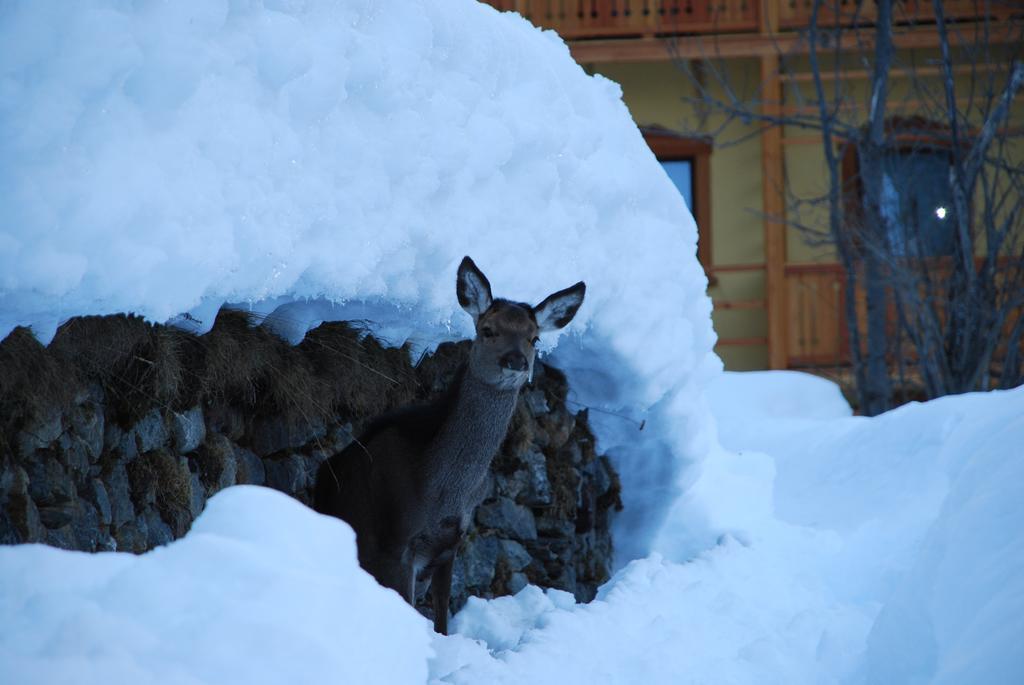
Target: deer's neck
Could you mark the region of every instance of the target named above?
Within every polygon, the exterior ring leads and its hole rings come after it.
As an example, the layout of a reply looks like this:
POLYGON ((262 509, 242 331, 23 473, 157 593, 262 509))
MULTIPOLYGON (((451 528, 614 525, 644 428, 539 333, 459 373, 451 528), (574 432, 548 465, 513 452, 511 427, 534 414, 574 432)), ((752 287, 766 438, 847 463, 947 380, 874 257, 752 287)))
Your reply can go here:
POLYGON ((477 490, 488 472, 492 459, 504 440, 518 398, 518 389, 501 390, 477 380, 468 370, 463 375, 451 404, 451 410, 430 447, 427 456, 428 489, 445 500, 461 500, 477 490))

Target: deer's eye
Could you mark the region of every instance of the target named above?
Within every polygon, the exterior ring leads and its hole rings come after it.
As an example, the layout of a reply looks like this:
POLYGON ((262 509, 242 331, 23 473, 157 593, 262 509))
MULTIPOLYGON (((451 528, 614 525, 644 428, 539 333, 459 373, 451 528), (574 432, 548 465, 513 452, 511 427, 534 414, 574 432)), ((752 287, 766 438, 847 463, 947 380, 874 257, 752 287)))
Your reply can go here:
POLYGON ((481 328, 480 332, 483 337, 488 338, 494 338, 497 334, 494 329, 488 326, 484 326, 486 327, 481 328))

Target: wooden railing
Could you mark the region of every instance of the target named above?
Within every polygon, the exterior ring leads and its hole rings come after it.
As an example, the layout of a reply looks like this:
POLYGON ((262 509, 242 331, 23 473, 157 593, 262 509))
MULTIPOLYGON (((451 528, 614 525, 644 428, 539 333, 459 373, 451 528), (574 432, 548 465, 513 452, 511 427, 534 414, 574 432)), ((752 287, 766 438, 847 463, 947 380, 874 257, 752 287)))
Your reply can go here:
POLYGON ((486 0, 498 9, 516 11, 538 26, 555 30, 565 39, 612 37, 629 37, 664 34, 721 33, 755 31, 758 26, 759 0, 486 0))
MULTIPOLYGON (((594 38, 621 38, 658 35, 716 34, 755 32, 759 30, 761 14, 778 16, 780 29, 787 30, 806 28, 810 23, 814 0, 484 0, 498 9, 516 11, 540 27, 556 30, 566 40, 594 38)), ((876 19, 875 0, 825 0, 819 12, 819 25, 828 26, 872 23, 876 19)), ((979 19, 987 13, 997 18, 1024 10, 1024 3, 1014 0, 944 0, 944 16, 953 19, 979 19)), ((893 12, 894 22, 904 24, 935 22, 932 0, 896 0, 893 12)))
POLYGON ((839 264, 790 264, 785 267, 787 302, 786 355, 787 367, 834 366, 848 363, 850 359, 845 310, 846 295, 844 288, 845 281, 843 269, 839 264))
MULTIPOLYGON (((849 26, 853 24, 872 24, 876 18, 876 1, 870 0, 824 0, 819 10, 819 26, 849 26)), ((1021 2, 993 0, 989 2, 982 0, 943 0, 943 14, 948 19, 982 19, 986 13, 997 18, 1021 9, 1021 2)), ((893 21, 899 24, 930 23, 935 21, 933 0, 896 0, 893 4, 893 21)), ((810 25, 815 0, 773 0, 779 4, 779 22, 782 29, 800 29, 810 25)))

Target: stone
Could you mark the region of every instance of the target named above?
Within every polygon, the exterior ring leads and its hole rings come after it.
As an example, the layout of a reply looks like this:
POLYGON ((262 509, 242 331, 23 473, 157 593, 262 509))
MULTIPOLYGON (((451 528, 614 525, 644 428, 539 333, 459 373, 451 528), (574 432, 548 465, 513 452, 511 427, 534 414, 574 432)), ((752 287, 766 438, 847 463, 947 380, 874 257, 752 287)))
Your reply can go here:
POLYGON ((66 466, 71 473, 82 475, 88 475, 91 466, 88 445, 74 433, 66 432, 58 440, 58 453, 60 461, 66 466))
POLYGON ((550 412, 550 410, 544 392, 538 389, 523 392, 524 401, 532 416, 536 417, 550 412))
POLYGON ((527 485, 522 501, 527 504, 536 506, 540 505, 544 506, 552 504, 552 494, 551 485, 548 477, 547 462, 545 455, 538 450, 532 449, 524 453, 522 458, 526 466, 525 471, 527 478, 527 485))
POLYGON ((39 454, 25 463, 25 468, 28 478, 28 493, 39 506, 59 507, 71 503, 77 494, 73 479, 61 464, 56 455, 50 452, 39 454))
POLYGON ((20 542, 41 542, 45 540, 46 532, 40 517, 37 506, 28 493, 28 486, 29 478, 23 467, 14 467, 7 499, 7 513, 9 517, 20 542))
POLYGON ((583 452, 578 443, 573 443, 566 444, 558 453, 560 458, 570 462, 573 466, 578 467, 583 463, 583 452))
MULTIPOLYGON (((132 501, 127 470, 123 463, 117 462, 110 468, 105 478, 105 487, 109 498, 111 514, 111 525, 119 527, 135 519, 136 515, 134 505, 132 501)), ((126 546, 119 541, 119 549, 134 549, 131 545, 126 546)))
POLYGON ((535 517, 536 532, 540 535, 552 537, 560 537, 565 538, 570 537, 575 533, 576 525, 574 521, 569 520, 547 513, 535 517))
POLYGON ((511 574, 507 586, 508 594, 515 595, 529 584, 528 578, 522 571, 511 574))
POLYGON ((14 545, 22 542, 19 536, 14 523, 8 511, 5 507, 0 506, 0 545, 14 545))
POLYGON ((91 464, 95 464, 102 454, 105 440, 105 419, 102 405, 88 400, 76 406, 70 414, 70 425, 73 433, 83 446, 91 464))
POLYGON ((525 469, 518 469, 509 474, 498 473, 494 475, 495 487, 493 491, 495 496, 504 497, 514 501, 518 500, 520 494, 527 490, 529 483, 529 475, 525 469))
POLYGON ((123 456, 125 460, 129 462, 136 458, 138 453, 134 440, 129 440, 128 433, 118 425, 108 421, 105 423, 104 432, 104 449, 106 452, 119 454, 123 456))
POLYGON ((101 536, 99 528, 99 515, 96 508, 90 503, 83 499, 79 499, 71 522, 71 529, 75 542, 74 549, 93 552, 98 549, 101 536))
POLYGON ((19 456, 24 460, 28 460, 36 450, 45 448, 49 446, 60 437, 63 431, 63 420, 60 412, 54 409, 46 412, 41 416, 37 416, 17 435, 16 442, 19 456))
POLYGON ((518 505, 506 498, 498 498, 492 502, 481 505, 476 512, 476 519, 480 526, 495 530, 517 540, 532 540, 537 538, 537 530, 533 513, 525 507, 518 505))
POLYGON ((283 451, 300 447, 315 439, 324 437, 327 433, 325 424, 317 419, 308 421, 302 420, 291 420, 287 417, 281 416, 275 416, 254 421, 249 437, 250 449, 262 458, 283 451))
POLYGON ((146 542, 147 548, 150 549, 170 543, 174 540, 174 535, 170 526, 162 520, 155 510, 150 509, 140 518, 144 519, 147 531, 146 542))
POLYGON ((193 520, 201 514, 205 506, 206 498, 204 489, 200 480, 199 472, 193 472, 191 475, 191 498, 189 511, 193 520))
POLYGON ((117 528, 113 536, 118 550, 126 552, 141 553, 147 551, 148 527, 145 523, 145 520, 141 516, 117 528))
POLYGON ((59 504, 38 505, 39 516, 44 526, 49 529, 55 529, 64 527, 71 523, 74 517, 76 507, 74 502, 66 502, 59 504))
POLYGON ((252 451, 235 445, 234 450, 237 472, 236 479, 238 484, 264 485, 266 482, 266 473, 264 465, 261 459, 252 451))
POLYGON ((585 467, 584 472, 590 476, 593 490, 596 497, 605 494, 612 487, 612 479, 605 459, 601 458, 593 461, 585 467))
POLYGON ((264 463, 266 474, 266 485, 287 494, 293 494, 306 488, 309 484, 309 476, 305 461, 300 454, 290 454, 286 457, 281 459, 267 459, 264 463))
POLYGON ((139 455, 167 445, 168 439, 168 433, 162 416, 159 410, 153 409, 144 416, 129 432, 129 440, 135 442, 139 455))
POLYGON ((546 416, 542 417, 540 422, 549 438, 548 444, 555 449, 561 448, 568 440, 575 426, 575 418, 566 411, 564 407, 559 407, 554 409, 546 416))
POLYGON ((472 536, 467 538, 453 565, 453 579, 452 596, 460 595, 468 591, 479 593, 488 589, 493 581, 498 558, 501 548, 496 538, 489 536, 472 536))
POLYGON ((512 570, 517 572, 527 567, 532 559, 528 551, 519 543, 513 540, 499 539, 500 555, 512 570))
POLYGON ((113 522, 112 507, 106 488, 100 479, 94 478, 90 482, 88 493, 91 500, 96 507, 98 514, 100 523, 108 526, 113 522))
POLYGON ((206 438, 206 425, 202 410, 199 405, 185 412, 174 412, 171 416, 171 428, 172 444, 176 453, 182 455, 192 453, 206 438))
POLYGON ((45 544, 63 549, 70 550, 76 549, 75 544, 75 538, 70 524, 59 528, 46 530, 45 539, 45 544))
POLYGON ((347 423, 342 425, 336 426, 329 431, 324 439, 315 441, 313 449, 310 452, 310 456, 314 457, 321 462, 340 452, 355 440, 352 423, 347 423))

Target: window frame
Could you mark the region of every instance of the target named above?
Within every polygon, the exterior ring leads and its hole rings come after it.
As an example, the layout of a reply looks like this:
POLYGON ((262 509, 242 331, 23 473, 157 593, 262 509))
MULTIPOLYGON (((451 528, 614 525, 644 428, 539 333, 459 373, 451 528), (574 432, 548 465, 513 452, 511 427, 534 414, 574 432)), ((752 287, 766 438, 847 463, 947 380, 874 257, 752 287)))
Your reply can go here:
POLYGON ((643 137, 659 162, 664 161, 691 161, 691 191, 694 207, 689 208, 697 224, 698 231, 697 258, 708 276, 710 285, 714 283, 711 273, 713 264, 712 257, 711 201, 710 180, 710 161, 712 146, 710 139, 699 137, 689 137, 658 127, 640 129, 643 137))

